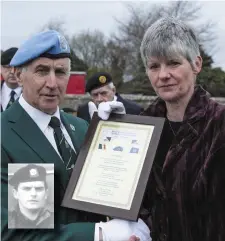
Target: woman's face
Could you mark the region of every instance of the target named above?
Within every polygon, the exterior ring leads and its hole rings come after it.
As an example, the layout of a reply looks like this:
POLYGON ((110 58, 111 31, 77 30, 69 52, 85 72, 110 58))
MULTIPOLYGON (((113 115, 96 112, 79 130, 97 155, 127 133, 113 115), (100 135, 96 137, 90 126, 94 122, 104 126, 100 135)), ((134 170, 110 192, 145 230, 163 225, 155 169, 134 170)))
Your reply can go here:
POLYGON ((201 57, 199 55, 196 59, 193 68, 191 65, 184 57, 180 56, 172 59, 161 59, 154 57, 150 58, 148 62, 146 71, 151 83, 153 88, 158 96, 167 102, 171 102, 178 101, 186 96, 191 93, 194 88, 196 78, 197 74, 201 71, 202 61, 201 57))

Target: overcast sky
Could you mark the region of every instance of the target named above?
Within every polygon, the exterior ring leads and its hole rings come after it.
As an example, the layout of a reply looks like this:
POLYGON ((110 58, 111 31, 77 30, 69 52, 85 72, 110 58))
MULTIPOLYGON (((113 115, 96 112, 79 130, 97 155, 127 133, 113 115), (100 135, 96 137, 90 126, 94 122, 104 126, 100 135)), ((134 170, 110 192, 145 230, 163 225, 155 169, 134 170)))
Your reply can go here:
MULTIPOLYGON (((35 1, 31 0, 27 1, 3 1, 1 3, 1 49, 5 50, 6 49, 13 46, 18 47, 31 35, 38 31, 47 23, 52 19, 57 18, 65 20, 65 28, 68 35, 72 35, 87 29, 98 29, 104 32, 108 37, 112 32, 116 31, 116 22, 113 18, 122 19, 127 19, 127 11, 124 5, 125 1, 53 1, 35 1)), ((224 12, 225 8, 225 1, 201 1, 202 8, 201 10, 201 14, 206 21, 211 19, 217 23, 215 47, 213 58, 216 66, 221 66, 225 71, 225 16, 224 12)), ((141 6, 145 7, 145 2, 136 1, 135 4, 141 4, 141 6)))

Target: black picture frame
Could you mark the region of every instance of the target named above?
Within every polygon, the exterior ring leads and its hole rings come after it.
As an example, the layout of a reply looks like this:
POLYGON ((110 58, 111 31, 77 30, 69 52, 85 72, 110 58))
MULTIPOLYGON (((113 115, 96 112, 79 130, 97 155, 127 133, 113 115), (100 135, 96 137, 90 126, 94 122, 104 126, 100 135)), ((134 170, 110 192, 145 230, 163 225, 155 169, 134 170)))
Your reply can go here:
POLYGON ((85 140, 82 146, 77 159, 66 190, 61 206, 65 207, 100 214, 114 218, 118 218, 133 221, 137 220, 146 188, 149 177, 158 146, 163 128, 165 119, 160 117, 154 117, 135 115, 124 115, 116 114, 112 113, 107 121, 118 123, 130 123, 134 125, 133 127, 134 129, 136 124, 155 126, 148 146, 144 161, 134 195, 133 197, 131 206, 129 210, 110 206, 83 201, 75 200, 72 198, 85 162, 95 134, 100 121, 102 121, 98 116, 96 112, 93 117, 88 130, 86 136, 85 140))

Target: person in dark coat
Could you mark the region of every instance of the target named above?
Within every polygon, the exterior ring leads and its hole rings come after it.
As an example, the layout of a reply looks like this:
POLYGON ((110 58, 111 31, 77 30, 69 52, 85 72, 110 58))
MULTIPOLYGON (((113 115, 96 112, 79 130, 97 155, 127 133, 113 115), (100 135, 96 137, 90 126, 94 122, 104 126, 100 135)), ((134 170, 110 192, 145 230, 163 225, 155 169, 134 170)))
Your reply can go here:
MULTIPOLYGON (((116 92, 116 87, 114 86, 112 78, 110 74, 106 72, 98 72, 94 74, 88 79, 86 86, 86 90, 90 95, 92 100, 96 106, 97 107, 102 102, 116 100, 120 102, 122 102, 125 107, 126 111, 126 114, 139 115, 143 110, 143 108, 134 102, 123 98, 117 93, 116 92)), ((79 106, 77 112, 77 116, 89 122, 90 122, 91 118, 90 113, 91 112, 88 103, 86 103, 79 106)))
POLYGON ((1 84, 1 112, 7 109, 18 99, 21 94, 23 88, 19 86, 17 79, 15 75, 13 67, 9 66, 11 60, 15 54, 17 52, 18 48, 13 47, 4 51, 1 55, 1 69, 2 79, 3 77, 1 84))
MULTIPOLYGON (((148 28, 143 38, 140 49, 144 65, 150 82, 158 97, 141 115, 165 118, 165 123, 155 159, 152 168, 143 202, 141 214, 145 219, 151 231, 152 241, 220 241, 225 240, 225 177, 224 173, 225 167, 225 106, 211 99, 209 94, 200 86, 195 83, 202 67, 202 59, 200 55, 199 43, 193 29, 184 22, 174 18, 167 17, 158 20, 148 28)), ((110 110, 106 106, 99 106, 98 112, 102 117, 105 110, 110 110)), ((105 118, 110 114, 106 111, 105 118)))

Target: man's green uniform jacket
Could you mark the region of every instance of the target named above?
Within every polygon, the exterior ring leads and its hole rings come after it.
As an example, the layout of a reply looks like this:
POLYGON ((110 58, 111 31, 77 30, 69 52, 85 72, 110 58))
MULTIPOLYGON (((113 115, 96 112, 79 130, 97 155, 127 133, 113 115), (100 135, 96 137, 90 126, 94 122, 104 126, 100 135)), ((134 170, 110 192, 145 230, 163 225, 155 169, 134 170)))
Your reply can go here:
MULTIPOLYGON (((1 114, 1 138, 2 143, 1 150, 1 192, 2 196, 1 200, 2 212, 1 222, 2 232, 2 240, 5 241, 76 241, 94 241, 94 234, 95 222, 105 221, 104 217, 99 215, 70 209, 61 207, 61 204, 69 178, 64 165, 57 153, 39 128, 36 124, 18 102, 16 102, 7 110, 1 114), (24 230, 8 229, 8 163, 54 163, 54 171, 55 175, 54 188, 55 198, 54 196, 55 210, 55 230, 24 230)), ((61 111, 61 119, 71 138, 75 149, 79 151, 84 140, 89 125, 83 120, 61 111)))

